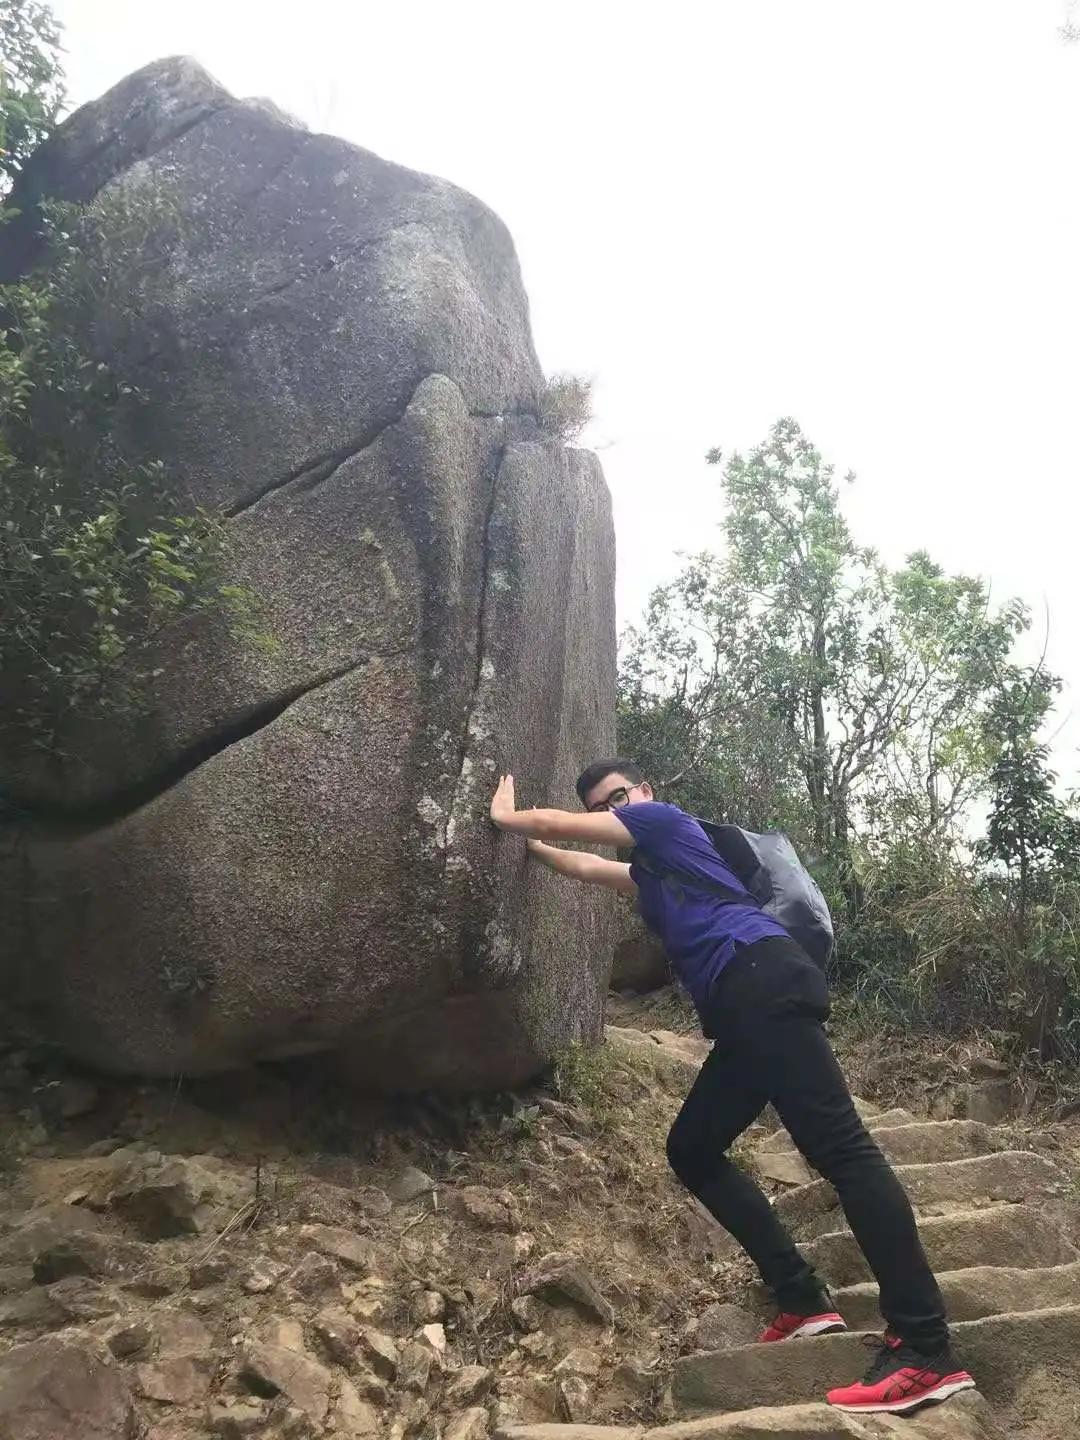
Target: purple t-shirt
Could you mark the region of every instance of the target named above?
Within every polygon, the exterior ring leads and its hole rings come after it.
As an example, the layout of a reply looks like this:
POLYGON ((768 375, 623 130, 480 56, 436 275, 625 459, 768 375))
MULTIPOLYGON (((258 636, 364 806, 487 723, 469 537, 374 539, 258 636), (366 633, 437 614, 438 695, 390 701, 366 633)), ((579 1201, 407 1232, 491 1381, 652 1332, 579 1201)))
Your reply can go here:
MULTIPOLYGON (((766 938, 789 936, 785 928, 750 902, 745 905, 658 878, 634 863, 630 875, 638 886, 640 911, 648 927, 661 937, 677 975, 701 1013, 713 983, 737 949, 766 938)), ((677 869, 689 878, 696 875, 747 895, 746 888, 721 858, 698 822, 675 805, 649 801, 624 805, 613 812, 630 833, 643 856, 677 869)))

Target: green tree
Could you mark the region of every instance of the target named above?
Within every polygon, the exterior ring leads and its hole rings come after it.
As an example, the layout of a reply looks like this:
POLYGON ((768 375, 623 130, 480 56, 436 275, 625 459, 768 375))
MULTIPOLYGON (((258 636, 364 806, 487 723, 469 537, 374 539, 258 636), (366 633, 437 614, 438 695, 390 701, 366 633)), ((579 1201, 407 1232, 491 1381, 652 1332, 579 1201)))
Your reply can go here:
MULTIPOLYGON (((979 849, 982 858, 1005 869, 1000 939, 1010 952, 1005 968, 1011 982, 1004 988, 1010 1028, 1018 1035, 1025 1050, 1045 1059, 1080 1056, 1080 946, 1076 940, 1080 923, 1080 823, 1073 807, 1055 792, 1056 778, 1042 734, 1061 682, 1039 667, 1013 667, 1003 676, 986 717, 987 738, 995 753, 990 774, 990 805, 986 835, 979 849)), ((988 889, 1002 889, 992 867, 984 881, 988 889)))
POLYGON ((1068 807, 1055 791, 1057 776, 1050 766, 1048 745, 1039 737, 1060 687, 1060 680, 1039 667, 1025 669, 1014 667, 1001 679, 986 716, 988 742, 996 752, 990 772, 990 810, 982 853, 990 860, 1001 862, 1010 878, 1011 899, 1021 940, 1026 940, 1030 907, 1049 873, 1077 864, 1080 847, 1080 828, 1068 807))
POLYGON ((6 194, 29 155, 47 137, 59 114, 64 98, 63 73, 60 64, 60 31, 49 6, 37 0, 0 0, 0 197, 6 194))
POLYGON ((1018 601, 992 610, 984 583, 966 575, 948 575, 922 550, 894 569, 853 538, 840 510, 835 474, 792 421, 784 420, 748 456, 707 457, 722 467, 726 547, 686 558, 674 580, 656 590, 639 625, 625 634, 620 660, 619 750, 638 756, 672 798, 692 809, 749 826, 784 825, 819 871, 839 923, 835 973, 843 1013, 877 1027, 895 1020, 957 1034, 996 1032, 1041 1058, 1080 1059, 1080 834, 1075 805, 1057 799, 1042 730, 1058 688, 1051 676, 1017 667, 1010 654, 1029 617, 1018 601), (990 802, 987 840, 973 851, 968 834, 973 800, 990 802))
POLYGON ((759 690, 757 664, 742 639, 750 619, 749 595, 717 556, 706 552, 689 558, 679 576, 653 593, 641 624, 625 632, 620 659, 618 731, 620 751, 637 757, 661 792, 698 814, 727 819, 754 829, 785 828, 807 845, 813 829, 801 786, 800 757, 782 720, 770 711, 768 697, 759 690))
POLYGON ((865 844, 890 841, 900 829, 914 842, 928 844, 952 833, 963 808, 985 783, 989 760, 979 719, 1027 615, 1017 602, 991 614, 984 585, 977 578, 948 576, 921 551, 895 572, 855 541, 841 512, 834 473, 792 420, 781 420, 749 456, 733 455, 723 468, 726 552, 692 557, 674 582, 656 592, 642 626, 628 635, 622 661, 622 735, 628 748, 638 738, 683 784, 720 766, 730 792, 732 767, 767 764, 788 798, 772 795, 764 809, 801 818, 813 847, 850 871, 855 837, 865 844))

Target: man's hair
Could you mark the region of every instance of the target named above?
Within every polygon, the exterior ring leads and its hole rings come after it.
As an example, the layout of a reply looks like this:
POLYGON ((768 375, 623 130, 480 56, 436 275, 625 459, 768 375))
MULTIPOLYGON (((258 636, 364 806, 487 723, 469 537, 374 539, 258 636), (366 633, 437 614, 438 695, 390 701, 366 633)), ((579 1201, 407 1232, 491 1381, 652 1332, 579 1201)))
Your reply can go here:
POLYGON ((576 792, 583 805, 588 794, 593 788, 610 775, 618 773, 630 781, 632 785, 639 785, 645 781, 645 774, 634 761, 624 758, 613 758, 593 762, 579 777, 576 783, 576 792))

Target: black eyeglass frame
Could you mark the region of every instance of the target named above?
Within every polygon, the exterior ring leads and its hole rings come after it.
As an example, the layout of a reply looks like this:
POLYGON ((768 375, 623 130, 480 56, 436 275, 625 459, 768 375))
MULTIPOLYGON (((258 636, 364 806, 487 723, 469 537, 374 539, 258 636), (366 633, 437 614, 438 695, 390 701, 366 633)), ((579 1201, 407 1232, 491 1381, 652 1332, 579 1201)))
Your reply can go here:
POLYGON ((587 807, 588 813, 592 814, 605 812, 617 808, 621 808, 630 802, 630 790, 638 788, 635 784, 628 787, 624 786, 616 787, 605 799, 587 807), (622 795, 621 801, 615 798, 622 795))

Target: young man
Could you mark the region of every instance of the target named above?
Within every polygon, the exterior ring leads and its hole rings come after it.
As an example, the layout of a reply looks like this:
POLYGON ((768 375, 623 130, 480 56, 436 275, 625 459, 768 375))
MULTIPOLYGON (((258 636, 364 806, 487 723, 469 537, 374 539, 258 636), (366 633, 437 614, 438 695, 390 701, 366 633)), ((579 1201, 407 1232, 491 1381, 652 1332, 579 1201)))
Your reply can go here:
POLYGON ((769 1343, 846 1328, 818 1275, 797 1249, 762 1190, 724 1153, 771 1101, 799 1151, 835 1188, 850 1226, 880 1287, 880 1306, 888 1327, 877 1357, 862 1382, 828 1392, 829 1403, 847 1410, 904 1412, 975 1386, 971 1376, 952 1358, 942 1296, 925 1257, 907 1195, 860 1119, 823 1029, 830 1008, 822 971, 781 927, 751 901, 737 903, 745 888, 721 859, 698 822, 677 807, 657 802, 640 769, 629 760, 615 759, 592 764, 576 783, 585 814, 550 809, 516 810, 513 777, 503 776, 491 805, 491 820, 502 829, 526 836, 531 854, 559 873, 636 896, 646 924, 661 937, 680 980, 692 997, 706 1036, 716 1041, 670 1132, 666 1153, 676 1175, 748 1252, 774 1295, 779 1313, 760 1339, 769 1343), (631 865, 547 844, 559 840, 635 848, 631 865), (719 883, 737 893, 730 900, 693 887, 695 878, 719 883), (680 874, 677 884, 650 872, 649 858, 680 874))

